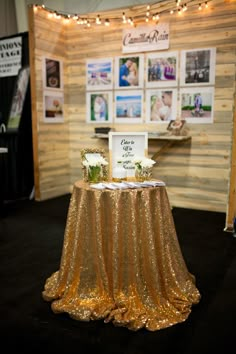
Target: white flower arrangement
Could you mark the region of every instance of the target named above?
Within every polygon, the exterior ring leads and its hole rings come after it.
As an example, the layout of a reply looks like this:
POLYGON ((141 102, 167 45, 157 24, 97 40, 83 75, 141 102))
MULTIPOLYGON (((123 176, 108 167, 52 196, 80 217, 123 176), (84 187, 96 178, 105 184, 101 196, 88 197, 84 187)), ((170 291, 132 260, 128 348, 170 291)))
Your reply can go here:
POLYGON ((108 163, 104 157, 100 156, 92 156, 92 153, 91 156, 87 157, 83 161, 83 165, 88 168, 89 167, 101 166, 100 167, 103 165, 103 166, 108 165, 108 163))
POLYGON ((136 168, 141 170, 142 169, 147 169, 152 167, 152 166, 157 162, 149 158, 145 157, 135 157, 133 160, 133 162, 136 168))

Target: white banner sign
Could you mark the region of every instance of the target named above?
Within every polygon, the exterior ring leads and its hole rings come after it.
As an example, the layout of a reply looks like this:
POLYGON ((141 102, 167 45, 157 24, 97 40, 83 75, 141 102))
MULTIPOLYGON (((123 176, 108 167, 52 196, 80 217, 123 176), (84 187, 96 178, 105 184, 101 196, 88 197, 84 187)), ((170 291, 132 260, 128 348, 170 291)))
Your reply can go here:
POLYGON ((122 49, 123 53, 139 52, 150 51, 164 50, 169 48, 169 24, 165 23, 163 23, 153 26, 145 26, 134 28, 124 29, 123 32, 122 45, 122 49))
POLYGON ((18 72, 21 67, 22 51, 22 37, 20 36, 3 40, 0 41, 0 77, 5 77, 14 76, 18 75, 18 72))

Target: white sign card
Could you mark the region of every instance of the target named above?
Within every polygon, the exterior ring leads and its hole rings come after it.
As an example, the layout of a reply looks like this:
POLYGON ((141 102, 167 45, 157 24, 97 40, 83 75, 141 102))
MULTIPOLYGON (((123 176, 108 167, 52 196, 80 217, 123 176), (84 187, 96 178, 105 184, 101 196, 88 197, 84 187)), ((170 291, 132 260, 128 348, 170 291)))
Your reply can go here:
POLYGON ((148 144, 148 132, 131 132, 127 133, 123 132, 109 132, 109 157, 110 171, 112 171, 113 166, 115 166, 118 160, 123 160, 123 165, 127 172, 127 177, 135 177, 135 170, 133 162, 134 158, 142 156, 147 156, 148 144))

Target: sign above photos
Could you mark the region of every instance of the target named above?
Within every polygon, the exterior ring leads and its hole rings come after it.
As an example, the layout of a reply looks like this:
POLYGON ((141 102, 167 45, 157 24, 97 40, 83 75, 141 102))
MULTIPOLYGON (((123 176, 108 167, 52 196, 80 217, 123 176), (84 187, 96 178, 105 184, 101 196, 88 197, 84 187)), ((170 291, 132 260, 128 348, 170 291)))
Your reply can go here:
POLYGON ((169 23, 163 23, 153 26, 142 26, 134 28, 124 29, 122 36, 122 53, 129 53, 151 51, 164 50, 169 49, 169 23))

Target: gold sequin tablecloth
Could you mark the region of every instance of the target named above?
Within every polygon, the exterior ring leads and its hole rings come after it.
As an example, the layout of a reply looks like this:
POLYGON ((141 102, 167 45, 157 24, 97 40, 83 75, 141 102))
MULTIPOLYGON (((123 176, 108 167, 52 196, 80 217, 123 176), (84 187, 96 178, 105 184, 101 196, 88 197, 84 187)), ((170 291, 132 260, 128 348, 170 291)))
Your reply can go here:
POLYGON ((132 330, 137 330, 144 327, 149 330, 153 331, 182 322, 188 318, 193 305, 198 303, 200 299, 200 294, 196 286, 194 277, 188 270, 180 248, 165 186, 119 190, 94 190, 84 181, 79 181, 74 184, 68 212, 61 259, 59 270, 55 271, 46 281, 42 295, 45 301, 51 301, 52 310, 56 313, 67 313, 74 319, 84 321, 102 319, 106 322, 112 321, 115 325, 124 326, 132 330))

